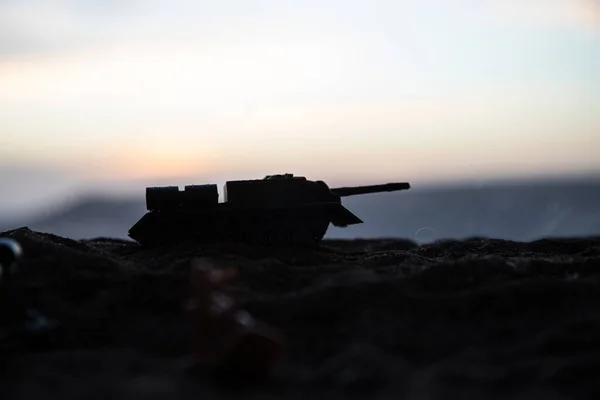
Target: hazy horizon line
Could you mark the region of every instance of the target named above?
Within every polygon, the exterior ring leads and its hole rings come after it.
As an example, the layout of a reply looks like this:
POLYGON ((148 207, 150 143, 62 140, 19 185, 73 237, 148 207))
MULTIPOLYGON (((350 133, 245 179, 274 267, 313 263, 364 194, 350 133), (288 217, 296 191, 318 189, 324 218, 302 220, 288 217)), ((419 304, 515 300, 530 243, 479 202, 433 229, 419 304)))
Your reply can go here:
MULTIPOLYGON (((222 201, 222 186, 226 181, 241 179, 260 179, 264 176, 255 176, 254 178, 236 177, 234 173, 230 179, 224 179, 222 174, 205 174, 205 176, 197 175, 194 179, 191 175, 168 178, 162 178, 155 180, 155 184, 148 184, 149 179, 139 178, 128 179, 121 181, 112 181, 108 179, 98 181, 75 183, 58 195, 50 196, 45 200, 41 200, 37 205, 25 206, 18 210, 3 206, 0 210, 0 219, 18 219, 31 213, 38 214, 44 211, 55 211, 84 202, 98 200, 103 201, 131 201, 137 199, 143 200, 145 196, 145 188, 151 186, 178 186, 183 189, 183 185, 192 184, 214 183, 219 186, 220 201, 222 201)), ((600 183, 600 169, 590 169, 586 170, 557 173, 546 173, 514 175, 496 175, 483 178, 479 176, 469 176, 443 179, 429 178, 418 180, 395 180, 410 182, 412 191, 427 191, 443 189, 480 188, 484 187, 497 186, 537 184, 563 184, 583 182, 600 183)), ((330 187, 338 186, 365 185, 390 182, 392 180, 372 178, 366 179, 340 178, 331 180, 323 179, 330 187)), ((311 180, 321 180, 319 177, 299 173, 295 176, 305 176, 311 180)), ((286 170, 273 173, 292 173, 286 170)))

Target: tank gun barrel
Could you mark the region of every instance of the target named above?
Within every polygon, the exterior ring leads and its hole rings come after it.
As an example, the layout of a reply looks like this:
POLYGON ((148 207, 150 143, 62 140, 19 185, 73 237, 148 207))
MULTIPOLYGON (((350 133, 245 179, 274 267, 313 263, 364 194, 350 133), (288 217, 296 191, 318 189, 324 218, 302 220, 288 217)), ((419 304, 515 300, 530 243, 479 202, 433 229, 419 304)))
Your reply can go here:
POLYGON ((338 195, 343 197, 357 195, 385 192, 397 191, 410 189, 410 183, 406 182, 402 182, 398 183, 391 183, 375 185, 358 186, 350 187, 344 187, 332 188, 331 191, 338 195))

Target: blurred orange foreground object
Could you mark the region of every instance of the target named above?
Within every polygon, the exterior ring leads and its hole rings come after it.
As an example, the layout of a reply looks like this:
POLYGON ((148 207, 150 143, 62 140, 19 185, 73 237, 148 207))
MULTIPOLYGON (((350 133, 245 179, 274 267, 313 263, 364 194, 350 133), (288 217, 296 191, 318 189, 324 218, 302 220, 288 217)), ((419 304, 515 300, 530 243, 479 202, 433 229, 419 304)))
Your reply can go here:
POLYGON ((187 308, 192 318, 193 339, 193 352, 199 363, 205 365, 219 367, 247 375, 266 375, 283 356, 284 336, 277 330, 262 322, 257 320, 245 311, 237 309, 234 300, 223 292, 226 284, 238 275, 238 271, 234 268, 218 269, 210 259, 202 258, 193 261, 191 273, 192 294, 187 308))

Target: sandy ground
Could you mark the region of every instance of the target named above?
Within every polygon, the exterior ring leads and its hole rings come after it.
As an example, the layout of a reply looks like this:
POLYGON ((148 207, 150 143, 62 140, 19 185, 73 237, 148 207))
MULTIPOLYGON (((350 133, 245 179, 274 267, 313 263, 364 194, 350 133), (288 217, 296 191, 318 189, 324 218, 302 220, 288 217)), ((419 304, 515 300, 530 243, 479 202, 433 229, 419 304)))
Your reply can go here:
POLYGON ((260 247, 229 243, 206 245, 183 244, 170 248, 142 249, 132 243, 115 240, 74 241, 21 228, 1 235, 18 239, 25 251, 15 284, 26 304, 61 322, 54 335, 34 349, 26 346, 1 362, 0 397, 4 399, 78 399, 273 398, 351 398, 404 399, 495 398, 528 399, 597 398, 600 392, 600 238, 544 240, 528 243, 483 239, 437 242, 423 247, 409 241, 327 241, 318 249, 260 247), (285 356, 265 381, 247 382, 197 366, 190 350, 190 321, 182 307, 190 293, 189 277, 191 260, 206 256, 223 265, 237 267, 240 275, 230 286, 231 295, 251 314, 283 332, 286 340, 285 356))

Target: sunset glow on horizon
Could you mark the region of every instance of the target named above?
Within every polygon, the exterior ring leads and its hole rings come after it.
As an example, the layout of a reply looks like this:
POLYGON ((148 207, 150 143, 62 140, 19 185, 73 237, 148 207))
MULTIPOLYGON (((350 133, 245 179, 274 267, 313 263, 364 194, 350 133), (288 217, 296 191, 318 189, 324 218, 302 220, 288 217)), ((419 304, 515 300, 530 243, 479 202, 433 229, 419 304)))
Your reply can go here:
POLYGON ((340 0, 291 2, 262 1, 251 4, 238 0, 215 2, 160 1, 90 2, 32 0, 27 2, 5 1, 0 6, 0 166, 38 165, 40 169, 57 167, 67 174, 90 179, 158 179, 173 176, 225 176, 235 179, 265 172, 293 172, 318 178, 430 180, 466 177, 535 175, 600 170, 600 3, 595 0, 485 0, 344 2, 340 0))

